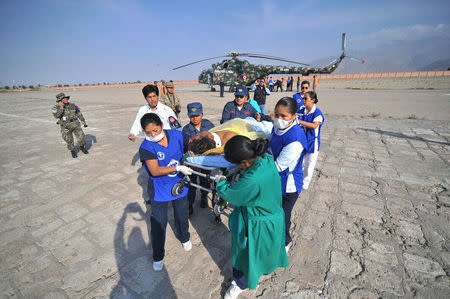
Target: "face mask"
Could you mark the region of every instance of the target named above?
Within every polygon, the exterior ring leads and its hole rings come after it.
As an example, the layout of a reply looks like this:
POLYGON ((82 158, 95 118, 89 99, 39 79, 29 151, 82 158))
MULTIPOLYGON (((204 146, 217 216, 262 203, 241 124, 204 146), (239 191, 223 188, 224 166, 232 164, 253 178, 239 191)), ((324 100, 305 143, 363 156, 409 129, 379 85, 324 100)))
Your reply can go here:
POLYGON ((145 134, 145 137, 148 141, 153 142, 158 142, 164 138, 164 130, 162 130, 160 134, 159 134, 154 137, 148 136, 149 135, 145 134))
POLYGON ((277 118, 274 118, 273 123, 276 128, 280 130, 284 130, 288 128, 291 122, 292 121, 289 121, 277 118))

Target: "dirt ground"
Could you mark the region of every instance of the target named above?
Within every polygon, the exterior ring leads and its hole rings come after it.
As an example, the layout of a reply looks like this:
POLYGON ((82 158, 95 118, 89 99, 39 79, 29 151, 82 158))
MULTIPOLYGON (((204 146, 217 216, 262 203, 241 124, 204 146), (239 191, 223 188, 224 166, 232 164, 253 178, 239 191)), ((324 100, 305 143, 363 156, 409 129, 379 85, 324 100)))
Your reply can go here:
MULTIPOLYGON (((173 231, 173 217, 170 211, 167 233, 165 264, 162 272, 152 271, 152 247, 149 240, 151 208, 144 204, 147 177, 138 160, 138 148, 142 138, 133 143, 126 138, 139 106, 145 103, 139 87, 65 90, 80 107, 89 125, 84 131, 90 154, 72 160, 51 113, 57 91, 0 93, 0 102, 0 205, 0 297, 81 298, 221 298, 231 282, 230 238, 225 215, 221 224, 215 223, 211 209, 201 209, 197 201, 190 223, 192 251, 184 252, 173 231)), ((448 298, 450 266, 449 240, 450 195, 449 191, 450 85, 447 79, 439 89, 371 89, 360 89, 359 83, 320 84, 318 105, 325 114, 321 150, 311 186, 300 194, 293 212, 293 243, 288 256, 291 265, 261 278, 258 289, 244 292, 239 298, 423 298, 427 297, 448 298)), ((186 104, 197 100, 204 105, 204 117, 218 124, 223 106, 234 97, 227 92, 223 99, 202 85, 185 85, 175 87, 182 100, 181 124, 187 124, 186 104)), ((270 112, 279 98, 293 94, 285 92, 268 95, 267 108, 270 112)), ((414 88, 416 81, 401 83, 414 88)))

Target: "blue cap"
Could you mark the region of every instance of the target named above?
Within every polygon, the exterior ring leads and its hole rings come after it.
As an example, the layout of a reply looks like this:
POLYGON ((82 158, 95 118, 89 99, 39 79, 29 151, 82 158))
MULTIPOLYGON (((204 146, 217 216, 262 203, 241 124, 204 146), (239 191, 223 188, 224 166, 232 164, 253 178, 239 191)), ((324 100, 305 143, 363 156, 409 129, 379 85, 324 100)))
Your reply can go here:
POLYGON ((200 115, 203 113, 202 108, 202 104, 198 102, 193 102, 195 103, 190 103, 187 105, 188 115, 189 117, 194 116, 200 115))
POLYGON ((239 95, 240 96, 247 96, 248 92, 248 90, 246 86, 245 86, 240 85, 236 87, 236 90, 234 94, 235 96, 239 95))

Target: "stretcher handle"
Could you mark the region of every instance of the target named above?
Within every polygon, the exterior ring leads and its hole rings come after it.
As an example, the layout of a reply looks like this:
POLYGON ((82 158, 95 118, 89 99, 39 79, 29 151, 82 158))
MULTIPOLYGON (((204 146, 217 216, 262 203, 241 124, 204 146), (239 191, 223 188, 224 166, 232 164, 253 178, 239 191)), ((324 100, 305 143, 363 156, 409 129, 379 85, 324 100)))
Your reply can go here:
POLYGON ((214 176, 210 176, 206 174, 199 172, 193 170, 192 173, 193 174, 206 178, 208 178, 212 180, 214 180, 214 176))

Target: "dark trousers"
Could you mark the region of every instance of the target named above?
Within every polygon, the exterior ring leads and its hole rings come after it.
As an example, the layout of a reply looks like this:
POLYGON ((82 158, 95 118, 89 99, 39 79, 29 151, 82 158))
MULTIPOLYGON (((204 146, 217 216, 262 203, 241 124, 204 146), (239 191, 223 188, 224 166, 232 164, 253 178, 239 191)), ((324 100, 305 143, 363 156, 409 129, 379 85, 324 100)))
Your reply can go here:
MULTIPOLYGON (((191 206, 192 208, 196 198, 196 192, 197 188, 193 187, 189 187, 188 195, 187 195, 190 208, 191 206)), ((207 178, 199 177, 198 176, 200 184, 203 187, 209 187, 207 178)), ((207 196, 208 192, 203 190, 200 190, 202 198, 207 196)))
MULTIPOLYGON (((153 261, 159 261, 163 260, 165 252, 165 245, 167 221, 168 207, 169 202, 154 201, 152 198, 151 203, 151 240, 153 251, 153 261)), ((184 197, 171 201, 174 213, 175 225, 176 232, 175 233, 182 243, 187 242, 190 238, 188 218, 188 201, 186 197, 184 197)))
POLYGON ((224 86, 220 86, 220 97, 224 97, 224 86))
POLYGON ((239 270, 238 270, 233 267, 233 279, 236 283, 242 290, 247 289, 248 286, 247 285, 245 277, 243 272, 239 270))
POLYGON ((282 207, 285 213, 285 246, 287 246, 292 240, 289 231, 291 224, 291 214, 294 206, 299 194, 295 192, 293 193, 286 193, 282 198, 282 207))

